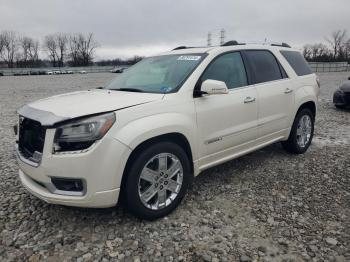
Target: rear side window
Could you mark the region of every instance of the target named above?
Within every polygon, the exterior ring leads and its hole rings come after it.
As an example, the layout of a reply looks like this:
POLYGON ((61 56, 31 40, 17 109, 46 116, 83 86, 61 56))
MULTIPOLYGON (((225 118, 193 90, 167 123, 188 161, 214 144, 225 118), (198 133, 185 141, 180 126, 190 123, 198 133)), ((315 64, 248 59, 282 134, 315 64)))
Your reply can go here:
POLYGON ((268 51, 264 50, 251 50, 249 51, 245 51, 245 54, 249 62, 250 68, 252 75, 252 83, 255 84, 272 81, 283 79, 280 66, 277 61, 274 55, 268 51))
POLYGON ((207 68, 201 78, 201 82, 202 82, 208 79, 221 81, 225 82, 229 89, 240 87, 248 85, 248 83, 245 68, 243 61, 239 52, 235 52, 231 53, 228 53, 220 56, 213 61, 207 68))
POLYGON ((311 74, 313 73, 303 56, 298 52, 296 51, 280 51, 281 53, 285 58, 291 66, 298 76, 302 76, 311 74))

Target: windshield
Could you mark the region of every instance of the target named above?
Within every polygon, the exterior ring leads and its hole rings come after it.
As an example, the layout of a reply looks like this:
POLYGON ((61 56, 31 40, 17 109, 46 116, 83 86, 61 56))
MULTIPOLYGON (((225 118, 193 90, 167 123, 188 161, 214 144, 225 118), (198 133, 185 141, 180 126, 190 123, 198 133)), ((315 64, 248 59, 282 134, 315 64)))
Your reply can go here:
POLYGON ((167 93, 176 92, 181 86, 186 79, 200 63, 204 57, 204 54, 189 54, 185 55, 166 55, 146 58, 136 64, 125 71, 104 88, 114 90, 141 92, 154 93, 167 93))

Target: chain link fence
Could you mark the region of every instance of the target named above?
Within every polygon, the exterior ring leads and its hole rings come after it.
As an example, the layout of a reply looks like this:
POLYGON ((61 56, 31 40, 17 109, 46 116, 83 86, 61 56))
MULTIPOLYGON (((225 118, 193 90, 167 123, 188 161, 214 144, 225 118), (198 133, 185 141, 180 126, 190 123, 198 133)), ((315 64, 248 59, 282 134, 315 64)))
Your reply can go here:
POLYGON ((314 62, 309 62, 309 64, 311 68, 314 72, 341 72, 350 71, 350 65, 346 62, 334 62, 330 63, 314 62))

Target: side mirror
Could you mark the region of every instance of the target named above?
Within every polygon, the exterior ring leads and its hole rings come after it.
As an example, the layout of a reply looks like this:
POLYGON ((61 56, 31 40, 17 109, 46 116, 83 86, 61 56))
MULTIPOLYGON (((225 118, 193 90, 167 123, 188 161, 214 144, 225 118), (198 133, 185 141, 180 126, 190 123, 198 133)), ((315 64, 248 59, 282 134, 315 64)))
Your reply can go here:
POLYGON ((203 82, 201 86, 201 93, 204 94, 210 95, 219 94, 228 94, 229 92, 228 87, 227 89, 226 83, 221 81, 213 80, 208 79, 203 82))

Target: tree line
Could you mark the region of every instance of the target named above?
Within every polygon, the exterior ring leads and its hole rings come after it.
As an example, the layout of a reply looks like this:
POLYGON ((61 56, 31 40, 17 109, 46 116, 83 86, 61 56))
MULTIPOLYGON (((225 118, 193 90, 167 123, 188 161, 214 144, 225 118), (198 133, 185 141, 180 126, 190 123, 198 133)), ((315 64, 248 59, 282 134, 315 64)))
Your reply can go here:
MULTIPOLYGON (((41 41, 32 37, 19 35, 16 31, 0 31, 0 67, 3 66, 10 68, 36 67, 47 66, 47 62, 54 67, 62 67, 66 65, 73 66, 87 66, 92 65, 96 49, 99 46, 94 37, 93 33, 84 34, 80 33, 73 34, 59 33, 46 35, 41 41), (39 57, 41 53, 47 54, 48 60, 44 60, 39 57)), ((326 43, 306 44, 303 49, 303 54, 306 59, 311 62, 350 62, 350 40, 346 30, 337 30, 332 33, 330 37, 326 38, 326 43)), ((118 58, 109 60, 103 60, 96 63, 98 65, 132 65, 143 58, 136 56, 135 57, 123 60, 118 58)))
POLYGON ((46 35, 41 42, 37 39, 27 36, 20 36, 17 32, 11 31, 2 31, 0 34, 0 64, 7 66, 8 68, 21 67, 39 67, 45 65, 44 60, 40 59, 39 54, 42 52, 47 54, 50 64, 54 67, 61 67, 66 65, 73 66, 87 66, 92 64, 93 62, 95 51, 99 44, 95 41, 93 33, 84 34, 80 33, 73 34, 59 33, 46 35))
POLYGON ((145 57, 139 56, 134 56, 134 57, 126 59, 122 59, 118 58, 114 59, 106 59, 98 61, 95 63, 99 66, 114 66, 133 65, 143 59, 145 57))
POLYGON ((327 44, 323 43, 308 44, 304 46, 303 50, 303 54, 307 61, 314 62, 346 62, 350 63, 350 39, 347 34, 347 30, 337 30, 332 33, 330 37, 326 38, 327 44))

